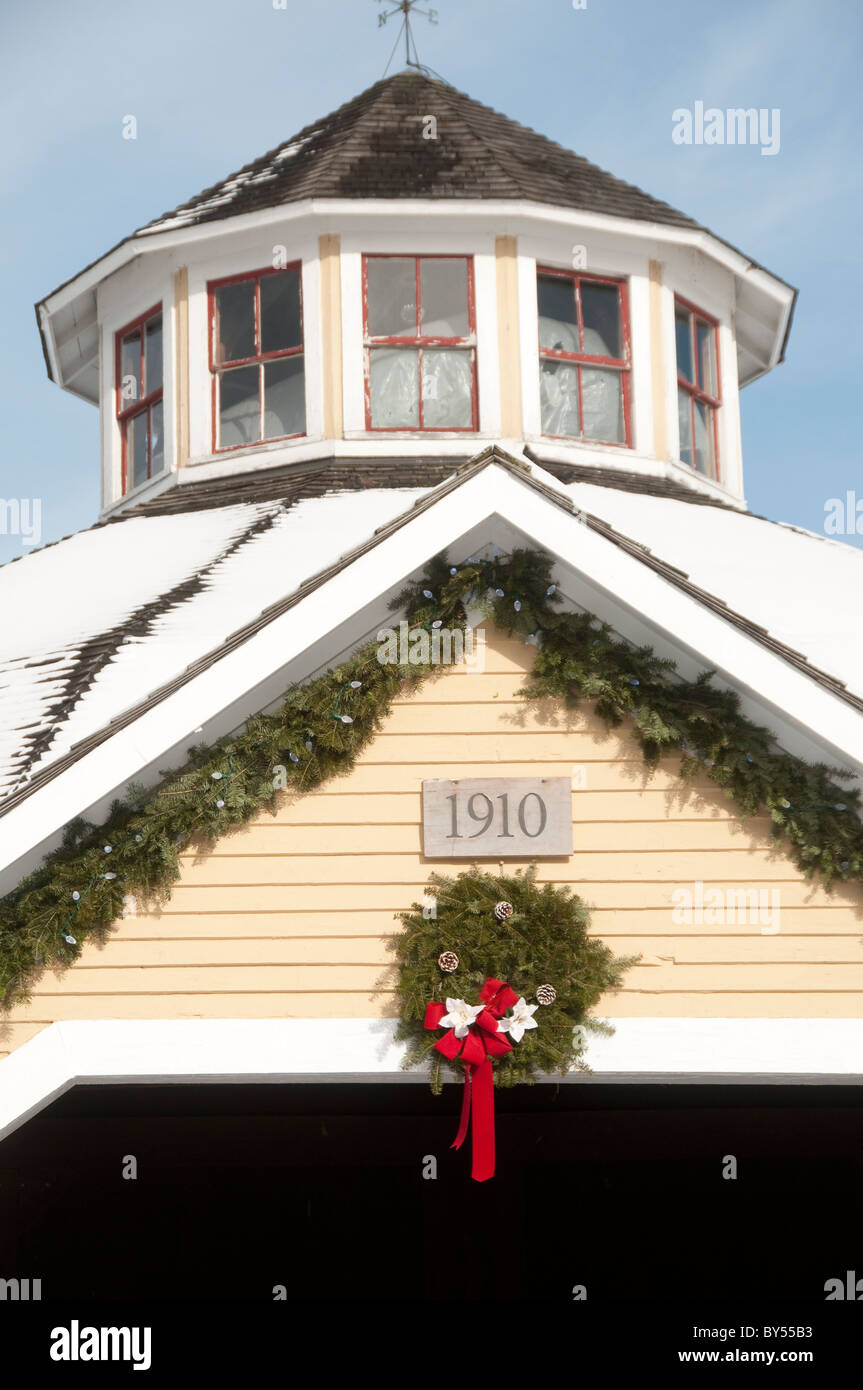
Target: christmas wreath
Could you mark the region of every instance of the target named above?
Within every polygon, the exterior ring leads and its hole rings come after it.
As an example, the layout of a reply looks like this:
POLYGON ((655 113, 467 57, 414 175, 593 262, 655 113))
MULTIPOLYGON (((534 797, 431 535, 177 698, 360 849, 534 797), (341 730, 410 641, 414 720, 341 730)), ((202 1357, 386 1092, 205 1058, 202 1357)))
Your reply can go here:
POLYGON ((391 942, 399 962, 397 1040, 408 1042, 405 1067, 430 1062, 432 1092, 441 1091, 444 1065, 465 1078, 462 1112, 454 1147, 460 1148, 473 1122, 473 1177, 480 1182, 494 1173, 493 1087, 533 1082, 540 1074, 587 1070, 583 1057, 586 1030, 611 1033, 610 1025, 588 1015, 602 994, 621 985, 623 974, 639 957, 615 957, 607 945, 588 935, 589 913, 586 905, 565 886, 537 885, 535 864, 509 875, 496 875, 473 868, 452 878, 436 873, 430 877, 426 902, 397 915, 405 928, 391 942))

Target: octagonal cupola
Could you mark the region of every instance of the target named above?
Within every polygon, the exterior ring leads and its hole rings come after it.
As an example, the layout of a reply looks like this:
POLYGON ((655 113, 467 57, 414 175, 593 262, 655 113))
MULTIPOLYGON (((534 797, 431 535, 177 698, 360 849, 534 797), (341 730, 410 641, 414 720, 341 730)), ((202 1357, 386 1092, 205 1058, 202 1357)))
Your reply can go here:
POLYGON ((738 391, 782 360, 796 292, 682 213, 429 76, 407 71, 378 84, 232 176, 144 227, 36 305, 51 379, 100 406, 104 514, 175 488, 335 458, 369 467, 389 459, 459 463, 493 441, 550 467, 616 471, 620 485, 643 474, 743 503, 738 391))

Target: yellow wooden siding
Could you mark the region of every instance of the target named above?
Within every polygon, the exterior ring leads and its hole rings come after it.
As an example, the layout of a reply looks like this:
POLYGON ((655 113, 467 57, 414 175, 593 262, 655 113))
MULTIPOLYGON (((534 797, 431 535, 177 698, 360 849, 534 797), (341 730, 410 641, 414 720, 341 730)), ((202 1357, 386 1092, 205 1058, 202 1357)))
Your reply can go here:
POLYGON ((743 823, 707 778, 685 788, 676 775, 677 759, 666 759, 651 778, 628 731, 612 732, 590 713, 566 711, 560 702, 527 703, 516 699, 534 650, 490 632, 484 673, 456 668, 443 672, 411 698, 397 702, 383 730, 350 774, 303 798, 283 797, 276 814, 263 813, 205 854, 189 852, 169 903, 120 922, 104 946, 89 944, 70 971, 45 973, 28 1004, 15 1009, 0 1032, 0 1055, 14 1049, 55 1019, 370 1017, 393 1015, 393 965, 385 941, 398 927, 393 914, 421 897, 430 870, 458 871, 459 865, 425 861, 421 856, 420 789, 424 777, 573 775, 574 855, 539 864, 540 879, 571 884, 593 907, 592 930, 621 954, 642 953, 621 991, 601 1001, 605 1017, 863 1017, 863 891, 841 887, 831 894, 807 880, 771 845, 766 818, 743 823), (768 910, 778 892, 781 913, 778 933, 733 915, 726 925, 675 921, 675 891, 700 882, 709 889, 763 893, 768 910))

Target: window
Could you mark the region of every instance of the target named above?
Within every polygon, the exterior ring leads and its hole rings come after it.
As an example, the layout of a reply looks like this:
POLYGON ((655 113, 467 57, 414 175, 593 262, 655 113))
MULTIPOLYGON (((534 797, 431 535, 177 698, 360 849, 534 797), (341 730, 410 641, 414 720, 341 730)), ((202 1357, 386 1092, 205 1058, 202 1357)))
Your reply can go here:
POLYGON ((719 480, 718 413, 721 402, 718 357, 718 325, 714 320, 676 296, 675 301, 675 321, 681 461, 704 475, 719 480))
POLYGON ((162 310, 159 304, 116 335, 116 371, 117 417, 121 435, 121 464, 122 490, 124 494, 164 470, 162 326, 162 310))
POLYGON ((400 256, 376 255, 363 258, 366 428, 377 430, 477 430, 477 414, 474 305, 472 258, 464 256, 400 256))
POLYGON ((218 452, 303 435, 306 429, 301 280, 301 264, 295 263, 282 269, 258 271, 209 283, 210 320, 210 367, 213 379, 213 449, 218 452))
POLYGON ((540 386, 542 432, 549 436, 631 446, 629 324, 626 285, 622 281, 540 268, 537 275, 539 330, 540 386))

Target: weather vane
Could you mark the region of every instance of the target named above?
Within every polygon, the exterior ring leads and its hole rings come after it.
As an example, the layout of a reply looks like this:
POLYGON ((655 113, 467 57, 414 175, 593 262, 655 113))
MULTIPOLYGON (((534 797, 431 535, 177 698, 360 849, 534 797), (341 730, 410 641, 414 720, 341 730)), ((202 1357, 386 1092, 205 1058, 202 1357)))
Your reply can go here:
MULTIPOLYGON (((399 14, 403 15, 401 27, 384 73, 385 77, 391 63, 403 30, 405 42, 405 65, 424 71, 430 71, 419 62, 417 49, 410 24, 410 16, 413 11, 427 18, 431 24, 438 24, 437 11, 433 9, 417 9, 418 0, 399 0, 389 9, 378 13, 378 26, 383 27, 389 19, 399 14)), ((377 0, 377 4, 386 3, 386 0, 377 0)))

